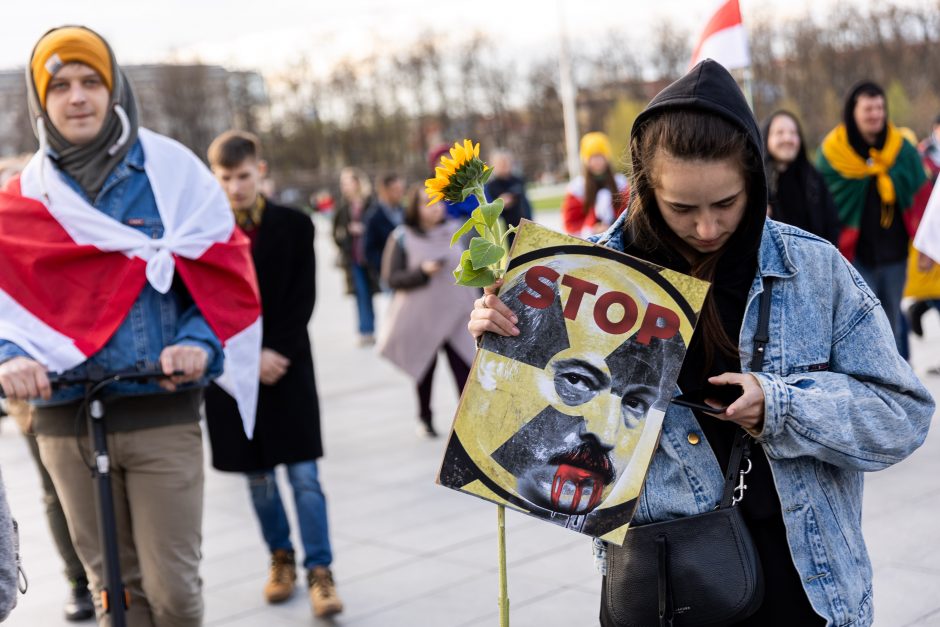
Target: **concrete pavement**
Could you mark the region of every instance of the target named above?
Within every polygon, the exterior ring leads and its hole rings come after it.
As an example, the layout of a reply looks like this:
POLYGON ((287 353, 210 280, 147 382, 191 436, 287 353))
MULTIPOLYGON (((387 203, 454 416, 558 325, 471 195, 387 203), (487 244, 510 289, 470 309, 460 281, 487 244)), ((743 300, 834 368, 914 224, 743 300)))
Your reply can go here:
MULTIPOLYGON (((329 503, 335 557, 334 574, 347 610, 333 621, 314 621, 303 589, 281 606, 266 606, 261 595, 268 559, 250 507, 244 478, 207 470, 202 576, 205 584, 206 626, 269 627, 312 624, 357 627, 477 627, 497 625, 496 506, 433 484, 445 439, 421 440, 415 437, 416 413, 411 381, 366 349, 355 348, 354 302, 344 295, 327 224, 318 222, 318 301, 312 329, 326 445, 320 472, 329 503)), ((903 464, 867 477, 864 527, 875 569, 876 625, 888 627, 940 625, 940 446, 940 438, 935 429, 924 446, 903 464)), ((590 542, 581 535, 511 512, 507 513, 511 622, 515 627, 596 626, 600 579, 593 571, 590 542)), ((21 524, 23 561, 31 586, 7 622, 14 627, 56 627, 67 624, 60 615, 67 588, 43 515, 38 478, 23 440, 10 420, 0 422, 0 461, 13 512, 21 524)), ((940 318, 933 311, 925 317, 927 341, 913 340, 914 364, 919 374, 940 362, 940 318)), ((435 424, 442 433, 448 430, 456 403, 454 384, 446 366, 440 365, 434 391, 435 424)), ((935 396, 940 397, 940 377, 924 377, 935 396)), ((292 508, 285 477, 280 477, 286 505, 292 508)), ((385 300, 377 300, 380 321, 385 300)))

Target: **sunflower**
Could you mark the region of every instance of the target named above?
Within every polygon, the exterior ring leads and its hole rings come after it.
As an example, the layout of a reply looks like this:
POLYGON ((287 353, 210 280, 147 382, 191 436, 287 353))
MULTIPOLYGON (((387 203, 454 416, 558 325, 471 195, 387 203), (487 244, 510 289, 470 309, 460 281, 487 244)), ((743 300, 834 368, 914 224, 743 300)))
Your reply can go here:
POLYGON ((488 177, 484 174, 490 169, 479 157, 479 144, 473 144, 471 140, 465 139, 463 144, 457 141, 450 150, 450 159, 445 154, 441 158, 441 165, 435 168, 435 177, 425 181, 426 191, 430 199, 429 205, 444 199, 454 203, 463 201, 470 193, 479 192, 482 197, 482 187, 488 177))

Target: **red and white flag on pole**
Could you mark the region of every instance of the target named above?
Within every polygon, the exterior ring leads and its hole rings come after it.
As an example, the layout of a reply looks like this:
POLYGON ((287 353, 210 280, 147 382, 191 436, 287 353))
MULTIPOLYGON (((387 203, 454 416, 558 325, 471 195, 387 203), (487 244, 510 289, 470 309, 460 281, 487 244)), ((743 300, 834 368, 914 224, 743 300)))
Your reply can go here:
POLYGON ((747 35, 742 22, 739 0, 721 0, 717 10, 712 14, 703 31, 696 45, 691 58, 690 68, 706 58, 711 58, 730 70, 750 66, 750 59, 747 35))
POLYGON ((12 179, 0 194, 0 339, 11 340, 51 371, 62 372, 78 366, 103 347, 127 315, 146 283, 161 293, 167 293, 177 273, 209 325, 223 344, 226 371, 216 382, 235 398, 249 439, 253 433, 257 400, 261 335, 260 301, 248 239, 235 227, 234 218, 221 188, 203 164, 187 149, 167 138, 141 128, 139 136, 145 157, 145 167, 164 229, 163 236, 156 240, 94 208, 65 181, 46 155, 36 153, 19 178, 12 179))

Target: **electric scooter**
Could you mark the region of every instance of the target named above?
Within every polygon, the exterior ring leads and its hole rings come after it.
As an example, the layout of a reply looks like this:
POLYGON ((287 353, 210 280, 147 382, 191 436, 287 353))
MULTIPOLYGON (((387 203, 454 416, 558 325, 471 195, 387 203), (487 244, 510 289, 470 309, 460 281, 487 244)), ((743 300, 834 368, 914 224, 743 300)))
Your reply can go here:
MULTIPOLYGON (((85 412, 93 454, 93 464, 88 464, 95 482, 95 490, 98 513, 98 527, 100 544, 103 554, 105 585, 102 595, 102 605, 106 613, 110 615, 112 627, 127 627, 126 613, 130 600, 122 580, 119 558, 113 494, 111 480, 111 463, 106 440, 105 403, 103 396, 104 389, 112 383, 163 379, 168 377, 162 370, 145 370, 106 374, 101 370, 93 371, 89 370, 80 374, 66 374, 49 373, 49 379, 54 389, 75 385, 85 385, 85 394, 76 416, 76 422, 85 412)), ((81 440, 77 436, 80 453, 82 451, 81 440)), ((175 371, 172 376, 182 375, 183 371, 175 371)))

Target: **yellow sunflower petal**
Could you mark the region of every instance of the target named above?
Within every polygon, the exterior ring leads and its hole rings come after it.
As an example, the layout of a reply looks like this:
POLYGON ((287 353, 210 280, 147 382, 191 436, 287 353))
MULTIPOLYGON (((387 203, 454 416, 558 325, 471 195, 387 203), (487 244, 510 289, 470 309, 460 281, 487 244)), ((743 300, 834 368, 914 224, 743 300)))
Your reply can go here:
POLYGON ((479 142, 473 148, 473 152, 475 157, 479 158, 480 146, 479 142))

